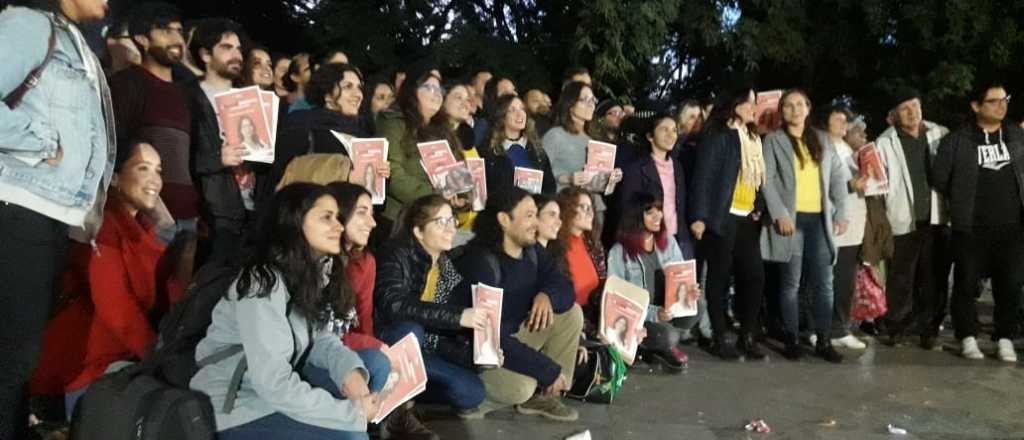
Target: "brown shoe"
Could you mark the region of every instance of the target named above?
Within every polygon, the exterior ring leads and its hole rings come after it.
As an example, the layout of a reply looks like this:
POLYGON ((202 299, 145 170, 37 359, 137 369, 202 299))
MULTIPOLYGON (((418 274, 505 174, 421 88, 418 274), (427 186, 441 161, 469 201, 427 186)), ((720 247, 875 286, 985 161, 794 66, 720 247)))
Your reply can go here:
POLYGON ((578 420, 579 415, 575 409, 568 407, 562 403, 561 398, 556 396, 548 396, 536 395, 524 403, 516 406, 516 410, 521 414, 528 415, 538 415, 556 421, 570 422, 578 420))
POLYGON ((381 425, 380 432, 380 438, 383 440, 393 439, 408 440, 440 440, 439 436, 428 428, 417 418, 415 413, 410 406, 401 406, 386 418, 381 425))

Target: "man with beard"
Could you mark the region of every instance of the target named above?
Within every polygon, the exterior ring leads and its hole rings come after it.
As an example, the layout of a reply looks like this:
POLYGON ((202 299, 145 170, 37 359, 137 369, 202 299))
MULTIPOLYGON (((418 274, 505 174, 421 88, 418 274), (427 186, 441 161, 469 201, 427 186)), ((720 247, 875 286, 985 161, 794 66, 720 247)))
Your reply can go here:
POLYGON ((243 163, 244 146, 227 146, 221 137, 221 132, 213 105, 215 95, 231 90, 233 81, 240 77, 242 69, 242 42, 244 38, 241 27, 228 19, 217 18, 203 21, 196 29, 189 48, 194 60, 204 72, 201 79, 186 86, 192 117, 192 148, 194 172, 201 190, 203 220, 210 228, 209 260, 233 259, 240 253, 244 235, 255 219, 257 185, 266 171, 264 167, 243 163))
POLYGON ((191 118, 182 89, 172 81, 172 67, 180 62, 184 53, 183 29, 180 12, 176 7, 163 3, 145 3, 132 10, 127 20, 128 34, 141 55, 141 63, 126 68, 112 77, 110 83, 113 107, 115 113, 118 148, 127 148, 132 140, 147 139, 161 156, 164 185, 160 195, 176 225, 161 228, 157 233, 165 243, 171 241, 180 232, 195 232, 199 213, 198 194, 193 185, 189 167, 189 157, 191 118))
POLYGON ((480 419, 492 411, 513 405, 520 414, 541 416, 552 420, 569 422, 577 420, 578 412, 562 403, 562 393, 571 386, 583 322, 582 310, 576 304, 572 282, 559 268, 551 254, 537 243, 538 209, 532 196, 519 187, 489 195, 485 210, 480 213, 473 224, 475 236, 466 254, 456 263, 467 284, 480 283, 503 289, 500 343, 504 359, 502 367, 484 370, 480 375, 486 387, 486 399, 476 410, 459 414, 466 419, 480 419))

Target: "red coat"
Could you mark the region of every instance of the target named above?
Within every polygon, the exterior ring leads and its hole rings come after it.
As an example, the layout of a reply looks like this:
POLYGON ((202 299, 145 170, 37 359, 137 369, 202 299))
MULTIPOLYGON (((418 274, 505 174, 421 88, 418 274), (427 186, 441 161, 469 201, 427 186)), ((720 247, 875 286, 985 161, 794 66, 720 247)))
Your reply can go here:
POLYGON ((356 314, 360 325, 352 329, 344 335, 343 343, 353 351, 368 348, 380 348, 384 344, 374 337, 373 312, 373 296, 376 274, 376 263, 375 258, 371 253, 363 251, 351 257, 346 266, 346 277, 356 298, 356 314))
POLYGON ((158 241, 151 225, 133 218, 116 197, 111 197, 105 207, 104 221, 96 239, 96 249, 84 244, 74 243, 70 251, 70 266, 63 276, 63 291, 77 293, 78 298, 51 320, 44 335, 42 356, 31 386, 33 394, 48 394, 80 389, 102 376, 108 365, 116 361, 141 359, 156 342, 156 326, 168 307, 183 297, 183 285, 171 277, 170 263, 163 259, 165 246, 158 241))

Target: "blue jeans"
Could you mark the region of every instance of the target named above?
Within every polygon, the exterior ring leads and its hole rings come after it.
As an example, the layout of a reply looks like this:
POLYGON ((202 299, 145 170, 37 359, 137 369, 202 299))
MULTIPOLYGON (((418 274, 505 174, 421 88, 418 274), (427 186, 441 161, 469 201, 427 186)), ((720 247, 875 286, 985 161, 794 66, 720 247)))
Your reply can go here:
MULTIPOLYGON (((424 361, 428 379, 427 390, 416 400, 439 404, 449 404, 457 410, 466 410, 478 407, 485 397, 485 391, 483 383, 475 372, 440 358, 436 355, 424 353, 424 361)), ((414 333, 421 343, 425 340, 424 327, 416 322, 406 321, 390 325, 379 332, 381 340, 388 344, 394 344, 410 333, 414 333)))
MULTIPOLYGON (((275 438, 283 438, 303 440, 360 440, 369 438, 365 432, 339 431, 302 423, 280 413, 275 413, 240 426, 218 433, 217 438, 221 440, 239 440, 275 438)), ((390 360, 380 351, 375 349, 368 349, 355 352, 360 356, 370 375, 369 388, 372 392, 379 392, 383 387, 391 370, 390 360)), ((340 388, 331 378, 327 370, 307 365, 303 370, 304 379, 313 386, 327 391, 336 398, 343 399, 340 388)))
POLYGON ((811 296, 815 333, 826 337, 830 334, 834 295, 833 287, 832 255, 826 235, 823 214, 797 213, 793 242, 795 249, 791 260, 780 265, 781 308, 785 329, 789 335, 797 335, 799 324, 799 292, 802 276, 804 279, 808 294, 811 296))

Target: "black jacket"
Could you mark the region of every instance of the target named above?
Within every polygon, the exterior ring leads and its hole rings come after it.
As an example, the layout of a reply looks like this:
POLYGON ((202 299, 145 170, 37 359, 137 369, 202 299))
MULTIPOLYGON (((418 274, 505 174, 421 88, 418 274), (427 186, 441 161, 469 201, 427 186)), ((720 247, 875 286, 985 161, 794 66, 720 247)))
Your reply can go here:
MULTIPOLYGON (((697 150, 695 169, 689 196, 689 222, 703 221, 707 229, 720 234, 722 223, 729 212, 741 165, 741 148, 738 130, 725 129, 704 136, 697 150)), ((755 203, 755 211, 763 211, 764 201, 761 191, 758 191, 755 203)))
MULTIPOLYGON (((191 170, 193 178, 198 186, 202 197, 201 213, 205 221, 215 229, 227 229, 235 233, 241 233, 246 223, 247 214, 232 167, 225 167, 221 160, 221 148, 223 144, 219 126, 213 106, 200 86, 200 81, 196 80, 183 85, 192 120, 191 133, 191 170)), ((267 184, 265 177, 270 168, 266 165, 246 162, 244 166, 249 167, 256 175, 256 185, 254 195, 257 207, 261 201, 259 195, 266 192, 261 188, 267 184)))
MULTIPOLYGON (((515 167, 507 155, 496 155, 489 146, 480 145, 477 152, 485 161, 488 194, 497 194, 510 189, 514 187, 514 179, 515 167)), ((533 167, 544 172, 544 178, 542 184, 542 194, 554 195, 557 191, 556 182, 552 171, 550 162, 546 154, 529 143, 525 146, 533 167)))
MULTIPOLYGON (((624 211, 635 195, 639 193, 648 193, 665 203, 671 203, 671 201, 664 201, 664 191, 656 166, 652 157, 648 155, 632 164, 623 171, 623 179, 619 187, 620 212, 624 211)), ((686 199, 687 195, 686 176, 683 166, 678 160, 671 158, 674 168, 675 190, 675 205, 677 216, 677 237, 685 258, 693 258, 694 254, 692 241, 686 217, 687 211, 686 199)))
POLYGON ((412 321, 422 325, 428 333, 437 333, 451 334, 461 330, 460 321, 463 310, 469 306, 468 302, 469 294, 462 277, 447 255, 443 253, 438 263, 440 272, 435 302, 424 302, 420 298, 426 284, 427 275, 431 265, 431 257, 419 244, 404 241, 390 244, 377 254, 377 273, 374 294, 374 316, 375 328, 383 329, 392 324, 408 321, 412 321))
MULTIPOLYGON (((977 143, 973 136, 980 128, 972 124, 948 135, 942 139, 936 157, 932 160, 931 179, 934 189, 948 198, 952 230, 962 232, 973 233, 978 174, 977 143)), ((1010 165, 1016 178, 1018 196, 1021 203, 1015 209, 1024 209, 1024 130, 1013 124, 1003 124, 1004 140, 1011 158, 1010 165)), ((1013 209, 1013 207, 999 207, 1003 209, 1013 209)))
POLYGON ((273 189, 281 179, 288 164, 293 158, 311 153, 348 154, 342 143, 330 132, 335 131, 359 138, 366 138, 372 135, 365 119, 357 117, 346 117, 337 112, 321 108, 314 108, 309 110, 299 110, 288 115, 286 120, 280 127, 275 146, 275 159, 269 179, 269 188, 273 189))

